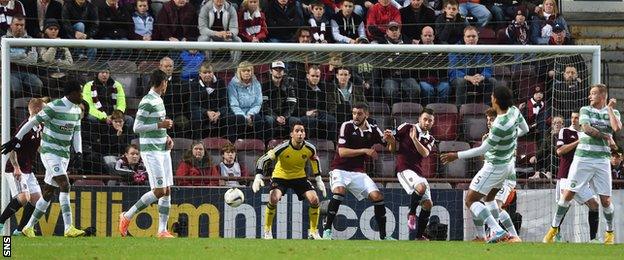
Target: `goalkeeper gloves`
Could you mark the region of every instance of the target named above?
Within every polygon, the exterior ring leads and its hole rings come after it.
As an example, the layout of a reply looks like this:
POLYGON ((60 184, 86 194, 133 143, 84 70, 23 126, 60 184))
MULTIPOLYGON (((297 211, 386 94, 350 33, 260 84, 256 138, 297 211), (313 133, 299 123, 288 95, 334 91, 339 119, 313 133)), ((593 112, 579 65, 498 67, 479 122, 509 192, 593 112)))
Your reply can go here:
POLYGON ((315 178, 317 187, 321 192, 324 198, 327 196, 327 193, 325 185, 322 179, 321 175, 317 175, 315 178))
POLYGON ((258 192, 260 189, 260 188, 265 186, 263 179, 262 181, 263 175, 261 174, 256 174, 252 185, 252 189, 254 193, 258 192))
POLYGON ((2 144, 1 149, 2 154, 6 154, 5 155, 14 150, 15 150, 20 141, 17 137, 12 137, 11 140, 6 143, 2 144))

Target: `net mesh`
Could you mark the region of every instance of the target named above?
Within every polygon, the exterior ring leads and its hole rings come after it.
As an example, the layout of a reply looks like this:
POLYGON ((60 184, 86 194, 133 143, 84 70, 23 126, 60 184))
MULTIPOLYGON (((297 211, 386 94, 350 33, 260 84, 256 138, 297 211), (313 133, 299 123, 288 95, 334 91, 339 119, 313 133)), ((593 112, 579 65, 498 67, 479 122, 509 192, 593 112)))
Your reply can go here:
MULTIPOLYGON (((172 152, 174 176, 185 159, 195 140, 204 144, 209 161, 195 175, 228 177, 212 170, 222 161, 221 150, 226 143, 234 143, 243 175, 252 176, 255 170, 255 162, 260 155, 288 137, 288 127, 276 123, 276 118, 283 115, 287 97, 271 95, 273 62, 282 60, 286 68, 283 82, 291 77, 297 104, 291 115, 303 120, 307 111, 321 105, 331 117, 306 121, 308 136, 318 149, 324 177, 336 152, 337 129, 341 123, 351 119, 350 107, 357 101, 369 103, 371 121, 383 128, 395 129, 403 122, 416 123, 423 108, 432 108, 437 115, 432 134, 437 139, 436 147, 425 163, 423 175, 433 183, 434 213, 448 229, 450 239, 472 239, 472 224, 462 202, 463 191, 482 164, 482 159, 460 160, 444 167, 439 160, 440 153, 462 150, 479 145, 487 129, 485 112, 490 102, 489 94, 494 85, 505 85, 513 90, 515 99, 531 126, 531 133, 519 141, 517 156, 518 190, 543 188, 547 196, 518 193, 517 213, 525 216, 520 234, 530 241, 538 241, 550 220, 556 192, 554 182, 547 180, 556 174, 558 159, 553 149, 559 129, 570 125, 570 114, 586 103, 591 71, 591 58, 563 53, 507 53, 503 54, 407 52, 268 51, 259 50, 236 52, 221 50, 114 49, 108 48, 86 49, 72 48, 20 48, 26 53, 35 50, 39 53, 36 62, 11 57, 11 125, 16 126, 28 117, 27 103, 30 98, 42 96, 61 97, 63 85, 69 78, 78 78, 85 84, 98 85, 98 89, 84 95, 94 103, 101 102, 106 116, 111 115, 115 93, 112 81, 121 84, 125 95, 124 126, 120 133, 104 120, 86 117, 83 121, 85 159, 82 169, 71 169, 72 174, 113 176, 99 180, 77 182, 86 185, 110 185, 105 188, 79 188, 76 192, 76 218, 81 227, 96 226, 98 235, 116 235, 117 213, 131 206, 147 189, 144 174, 120 173, 115 166, 129 144, 139 142, 131 127, 141 97, 149 91, 148 76, 155 69, 172 70, 168 91, 164 98, 168 117, 174 120, 174 126, 169 132, 176 144, 172 152), (237 76, 237 68, 243 60, 252 64, 254 77, 262 87, 263 99, 259 114, 273 117, 272 121, 259 117, 263 124, 250 124, 229 116, 232 112, 228 86, 237 76), (458 92, 456 80, 450 77, 458 70, 468 75, 483 74, 494 80, 478 85, 467 84, 462 93, 458 92), (201 99, 208 98, 217 102, 223 124, 211 124, 201 99), (311 86, 308 74, 318 64, 320 96, 304 91, 311 86), (212 85, 198 75, 204 61, 210 62, 210 70, 221 85, 212 85), (340 89, 338 82, 339 68, 348 70, 350 88, 340 89), (110 83, 98 83, 104 71, 110 71, 110 83), (172 58, 173 68, 162 67, 164 57, 172 58), (556 115, 564 117, 561 125, 554 125, 556 115), (538 97, 541 92, 543 104, 530 99, 538 97), (448 89, 443 95, 440 85, 445 83, 448 89), (210 96, 213 90, 219 92, 220 96, 210 96), (280 108, 270 106, 280 103, 280 108)), ((222 195, 226 189, 196 189, 179 185, 249 185, 248 180, 236 182, 215 179, 205 180, 177 180, 170 223, 186 222, 189 236, 261 237, 266 198, 245 189, 247 204, 235 209, 224 205, 222 195)), ((377 146, 380 157, 367 163, 367 170, 383 189, 390 214, 388 229, 403 240, 410 236, 405 224, 409 197, 395 180, 395 156, 377 146)), ((374 238, 375 223, 371 205, 348 197, 337 220, 337 238, 374 238)), ((307 203, 298 201, 293 193, 279 203, 275 226, 277 238, 304 238, 307 234, 307 203)), ((153 235, 157 224, 156 205, 137 217, 130 231, 136 236, 153 235)), ((580 241, 588 231, 577 228, 586 211, 570 211, 568 218, 575 223, 563 232, 567 239, 580 241)), ((43 167, 39 164, 34 172, 44 174, 43 167)), ((58 211, 50 210, 50 217, 56 219, 58 211)))

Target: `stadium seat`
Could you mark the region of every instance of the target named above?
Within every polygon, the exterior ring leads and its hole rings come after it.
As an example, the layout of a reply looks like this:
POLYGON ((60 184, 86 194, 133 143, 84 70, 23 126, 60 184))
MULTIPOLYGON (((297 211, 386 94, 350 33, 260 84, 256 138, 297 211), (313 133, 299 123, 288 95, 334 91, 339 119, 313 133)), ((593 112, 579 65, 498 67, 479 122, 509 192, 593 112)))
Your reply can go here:
POLYGON ((108 156, 103 156, 103 160, 109 170, 109 172, 114 174, 115 172, 115 167, 118 157, 114 155, 106 155, 108 156))
POLYGON ((155 0, 151 2, 150 9, 152 12, 153 17, 157 17, 164 4, 170 1, 171 0, 155 0))
MULTIPOLYGON (((444 177, 455 178, 465 178, 467 170, 467 162, 462 159, 457 159, 457 160, 447 165, 443 166, 442 171, 444 177)), ((441 141, 438 147, 440 153, 454 152, 466 150, 470 149, 470 145, 466 142, 452 141, 441 141)))
POLYGON ((496 33, 492 28, 488 27, 482 27, 481 29, 480 27, 479 38, 479 44, 498 44, 499 42, 498 37, 497 39, 496 33))
POLYGON ((127 98, 135 98, 140 97, 139 92, 138 90, 137 92, 138 81, 137 74, 129 73, 116 73, 110 77, 120 82, 123 86, 126 97, 127 98))
POLYGON ((531 78, 536 76, 536 70, 535 66, 531 65, 517 65, 519 66, 514 66, 511 71, 512 73, 512 78, 514 79, 531 78))
POLYGON ((133 73, 137 71, 137 66, 135 62, 127 60, 111 60, 106 62, 106 64, 113 72, 118 71, 122 71, 126 73, 133 73))
POLYGON ((101 180, 82 179, 78 179, 80 180, 75 180, 73 184, 75 186, 105 186, 105 183, 101 180))
POLYGON ((395 125, 398 126, 405 122, 414 124, 418 122, 418 118, 423 109, 422 105, 417 103, 407 102, 400 102, 392 104, 392 115, 395 121, 395 125))
POLYGON ((13 123, 13 128, 19 124, 23 121, 29 118, 28 104, 31 98, 30 97, 27 97, 23 98, 18 98, 12 99, 13 103, 13 109, 14 117, 16 121, 14 122, 13 123))
POLYGON ((374 161, 374 170, 375 168, 374 176, 379 177, 396 177, 396 160, 395 162, 396 155, 388 151, 386 147, 380 144, 375 144, 373 147, 378 154, 378 158, 374 161))
POLYGON ((385 103, 379 102, 368 102, 370 117, 376 120, 378 127, 382 130, 389 128, 394 128, 393 125, 394 121, 392 120, 389 106, 385 103))
POLYGON ((267 145, 267 151, 268 149, 272 149, 274 148, 278 145, 282 143, 287 140, 281 139, 273 139, 269 141, 267 145))
POLYGON ((210 137, 202 140, 204 144, 206 151, 209 155, 213 164, 217 164, 217 163, 221 162, 221 148, 226 144, 230 144, 232 143, 228 140, 223 138, 214 138, 210 137))
POLYGON ((481 140, 483 135, 488 132, 487 125, 487 120, 485 115, 485 111, 490 107, 486 105, 481 103, 470 103, 461 105, 459 114, 462 128, 463 129, 462 134, 465 140, 470 141, 481 140))
POLYGON ((256 166, 256 162, 259 157, 263 154, 265 150, 265 146, 263 141, 258 139, 237 139, 234 144, 237 150, 237 154, 238 160, 250 173, 253 173, 256 166))
POLYGON ((438 103, 428 104, 426 107, 432 109, 435 114, 435 122, 431 132, 436 139, 439 140, 449 141, 457 139, 457 135, 458 129, 457 125, 458 119, 458 113, 457 108, 454 104, 438 103))
POLYGON ((149 75, 152 71, 159 68, 159 61, 142 61, 138 63, 137 70, 141 72, 149 75))
POLYGON ((330 169, 330 165, 336 153, 336 149, 333 142, 329 140, 319 139, 311 139, 310 142, 315 145, 320 162, 321 170, 321 174, 327 176, 330 169))
POLYGON ((512 73, 509 67, 505 66, 494 66, 493 69, 493 76, 496 78, 510 78, 512 74, 512 73))
MULTIPOLYGON (((469 159, 468 173, 467 177, 472 177, 482 168, 484 163, 483 158, 479 157, 477 157, 469 159)), ((479 139, 479 141, 475 141, 471 143, 471 148, 479 147, 482 143, 479 139)))
POLYGON ((430 189, 453 189, 451 184, 446 182, 439 183, 435 182, 431 182, 433 183, 429 183, 430 189))

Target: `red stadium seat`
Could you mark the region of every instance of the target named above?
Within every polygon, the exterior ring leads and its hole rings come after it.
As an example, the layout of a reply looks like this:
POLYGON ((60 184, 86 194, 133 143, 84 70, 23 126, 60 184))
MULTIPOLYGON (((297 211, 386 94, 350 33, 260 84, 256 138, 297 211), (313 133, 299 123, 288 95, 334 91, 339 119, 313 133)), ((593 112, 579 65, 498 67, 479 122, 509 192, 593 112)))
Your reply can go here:
POLYGON ((234 144, 237 150, 237 154, 238 160, 248 171, 253 172, 256 167, 256 163, 258 158, 263 154, 265 150, 265 146, 263 141, 258 139, 237 139, 234 144))
POLYGON ((30 97, 27 97, 23 98, 18 98, 12 99, 13 105, 12 104, 13 109, 12 113, 14 114, 15 122, 13 122, 13 125, 16 126, 20 124, 23 121, 29 118, 28 104, 31 98, 30 97))
POLYGON ((174 145, 172 150, 171 151, 172 168, 174 173, 175 173, 179 164, 187 151, 190 150, 193 142, 193 140, 184 138, 173 138, 174 145))
POLYGON ((138 111, 138 107, 141 100, 142 99, 134 98, 128 98, 127 96, 126 101, 126 109, 125 114, 134 117, 132 118, 136 118, 136 112, 138 111))
POLYGON ((267 151, 268 149, 272 149, 274 148, 278 145, 282 143, 287 140, 281 139, 273 139, 269 141, 267 145, 267 151))
POLYGON ((227 144, 231 144, 232 143, 228 140, 223 138, 214 138, 210 137, 202 140, 204 144, 206 151, 209 155, 213 164, 217 164, 217 163, 221 162, 222 158, 221 157, 221 150, 223 146, 227 144))
POLYGON ((105 186, 105 183, 101 180, 82 179, 77 179, 79 180, 74 181, 73 185, 76 186, 105 186))
POLYGON ((387 104, 380 102, 368 102, 369 110, 371 118, 376 120, 378 127, 382 130, 388 128, 393 128, 394 121, 390 115, 390 108, 387 104))
POLYGON ((336 151, 335 146, 333 142, 329 140, 319 139, 312 139, 308 141, 314 145, 315 145, 319 159, 321 168, 321 172, 323 175, 327 175, 330 169, 330 165, 335 155, 336 151))
POLYGON ((483 27, 480 29, 479 36, 479 44, 498 44, 499 42, 498 37, 497 39, 496 32, 491 28, 487 27, 483 27))
POLYGON ((516 154, 516 162, 517 166, 526 166, 530 167, 532 166, 529 162, 530 157, 538 155, 537 154, 537 145, 535 142, 531 141, 518 141, 517 143, 516 154))
POLYGON ((396 177, 396 160, 395 162, 396 155, 387 150, 386 146, 380 144, 376 144, 372 147, 378 152, 378 158, 375 160, 374 165, 375 172, 374 175, 380 177, 396 177))
POLYGON ((408 123, 412 123, 414 124, 418 122, 418 118, 423 109, 422 105, 417 103, 407 102, 401 102, 392 104, 392 115, 395 120, 395 125, 398 126, 403 123, 407 122, 408 123))
POLYGON ((435 114, 435 122, 433 127, 431 131, 434 137, 438 140, 443 140, 448 141, 457 139, 457 135, 458 129, 457 125, 458 119, 458 113, 457 108, 454 104, 438 103, 428 104, 426 107, 432 109, 435 114))
POLYGON ((483 135, 488 132, 487 125, 487 120, 485 115, 485 111, 489 108, 489 106, 481 103, 470 103, 461 105, 459 114, 462 128, 463 137, 468 141, 481 140, 483 135))
MULTIPOLYGON (((467 162, 462 159, 458 159, 450 164, 444 165, 442 171, 444 177, 455 178, 465 178, 467 170, 467 162)), ((454 152, 466 150, 470 149, 470 145, 466 142, 452 141, 442 141, 438 146, 440 153, 454 152)))

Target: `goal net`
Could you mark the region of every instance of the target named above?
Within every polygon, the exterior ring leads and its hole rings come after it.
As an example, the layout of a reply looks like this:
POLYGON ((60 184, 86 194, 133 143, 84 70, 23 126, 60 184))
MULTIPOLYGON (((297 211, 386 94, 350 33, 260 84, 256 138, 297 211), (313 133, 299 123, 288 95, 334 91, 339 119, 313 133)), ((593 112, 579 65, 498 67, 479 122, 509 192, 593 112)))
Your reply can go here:
MULTIPOLYGON (((81 228, 94 227, 96 236, 117 236, 118 214, 129 208, 149 187, 144 169, 133 164, 131 144, 139 144, 131 127, 141 98, 150 91, 149 76, 153 70, 161 69, 170 76, 167 92, 163 97, 168 116, 175 124, 167 133, 175 139, 172 157, 175 180, 169 225, 179 236, 220 237, 262 237, 268 188, 255 195, 249 187, 255 171, 257 158, 289 137, 289 125, 296 121, 304 122, 308 139, 318 150, 323 176, 327 178, 331 162, 337 151, 337 136, 342 123, 351 119, 351 107, 357 103, 366 103, 370 111, 369 122, 382 128, 396 130, 402 123, 416 123, 423 108, 435 111, 435 123, 430 132, 437 139, 433 152, 424 162, 423 176, 430 181, 434 206, 428 232, 432 238, 459 240, 474 238, 473 223, 462 201, 469 182, 481 167, 483 159, 461 160, 445 166, 439 160, 439 154, 478 146, 487 130, 486 110, 490 105, 490 94, 493 87, 503 85, 513 90, 515 100, 531 127, 531 133, 518 142, 516 199, 510 206, 514 220, 521 224, 520 236, 527 241, 540 241, 552 217, 556 194, 555 183, 558 159, 553 149, 559 128, 570 126, 570 114, 586 103, 589 84, 600 82, 599 48, 595 46, 479 46, 258 44, 185 43, 114 41, 30 40, 2 39, 2 141, 7 142, 17 126, 28 117, 28 101, 34 97, 61 98, 64 82, 75 78, 83 83, 83 97, 91 108, 81 123, 84 152, 82 166, 69 168, 75 222, 81 228), (224 203, 223 195, 230 186, 240 186, 247 198, 242 206, 233 209, 224 203), (232 150, 236 149, 236 167, 223 166, 224 153, 232 150), (198 146, 204 148, 205 157, 195 156, 193 150, 198 146), (484 76, 480 82, 470 83, 476 74, 484 76), (562 123, 554 127, 557 116, 562 116, 562 123), (36 59, 24 58, 36 51, 36 59)), ((395 176, 395 155, 376 145, 379 157, 367 161, 367 171, 385 194, 389 235, 401 239, 415 238, 406 225, 410 196, 403 191, 395 176)), ((339 210, 333 237, 340 239, 378 239, 372 204, 349 195, 339 210)), ((306 238, 308 230, 308 202, 299 201, 296 194, 288 193, 279 203, 273 229, 275 238, 306 238)), ((568 213, 562 231, 565 239, 578 242, 588 240, 586 208, 577 206, 568 213)), ((152 205, 135 218, 129 229, 132 236, 153 236, 156 232, 158 217, 157 205, 152 205)), ((38 231, 45 235, 63 233, 59 204, 54 202, 40 223, 38 231)), ((3 209, 11 194, 3 181, 3 209)), ((41 178, 45 172, 40 162, 32 171, 41 178)), ((322 215, 329 198, 322 198, 322 215)))

